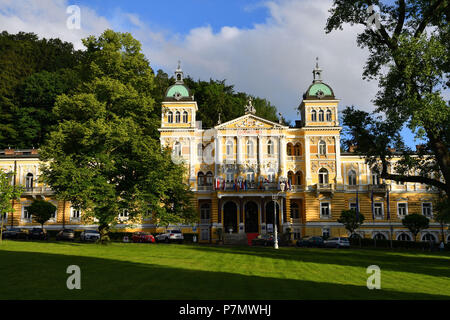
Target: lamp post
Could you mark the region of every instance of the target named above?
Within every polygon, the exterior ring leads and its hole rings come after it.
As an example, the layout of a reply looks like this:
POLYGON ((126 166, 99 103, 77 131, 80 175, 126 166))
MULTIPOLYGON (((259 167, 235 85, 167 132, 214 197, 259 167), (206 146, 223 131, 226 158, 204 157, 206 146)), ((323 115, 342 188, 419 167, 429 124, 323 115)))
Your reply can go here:
POLYGON ((276 207, 277 209, 276 205, 279 203, 277 201, 280 194, 283 194, 285 188, 285 184, 281 184, 281 191, 275 194, 272 194, 272 199, 274 202, 274 249, 279 249, 278 242, 277 222, 276 207))

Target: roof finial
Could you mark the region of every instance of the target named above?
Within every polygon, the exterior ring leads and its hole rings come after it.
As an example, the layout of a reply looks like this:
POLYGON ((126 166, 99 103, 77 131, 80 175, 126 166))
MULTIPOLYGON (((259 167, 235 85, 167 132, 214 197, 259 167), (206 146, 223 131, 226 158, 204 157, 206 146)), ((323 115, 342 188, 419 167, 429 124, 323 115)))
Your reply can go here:
POLYGON ((256 109, 255 108, 252 104, 252 97, 249 97, 248 102, 248 103, 245 107, 245 114, 254 114, 256 113, 256 109))
POLYGON ((217 122, 219 126, 221 123, 221 114, 219 111, 218 118, 218 122, 217 122))
POLYGON ((316 63, 315 67, 313 71, 313 83, 322 82, 321 74, 322 70, 323 69, 320 69, 318 62, 319 59, 320 58, 316 57, 316 63))
POLYGON ((182 84, 183 82, 183 71, 181 69, 181 62, 182 61, 178 60, 178 64, 177 68, 175 72, 176 82, 178 84, 182 84))

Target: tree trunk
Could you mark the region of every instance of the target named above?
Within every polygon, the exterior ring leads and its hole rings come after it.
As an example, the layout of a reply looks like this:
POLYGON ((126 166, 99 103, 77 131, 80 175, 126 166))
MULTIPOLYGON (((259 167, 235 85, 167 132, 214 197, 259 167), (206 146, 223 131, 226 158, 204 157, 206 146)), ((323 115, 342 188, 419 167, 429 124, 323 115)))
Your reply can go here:
POLYGON ((102 223, 100 223, 99 227, 100 239, 100 243, 105 244, 110 241, 110 239, 108 235, 109 229, 109 228, 108 224, 102 223))

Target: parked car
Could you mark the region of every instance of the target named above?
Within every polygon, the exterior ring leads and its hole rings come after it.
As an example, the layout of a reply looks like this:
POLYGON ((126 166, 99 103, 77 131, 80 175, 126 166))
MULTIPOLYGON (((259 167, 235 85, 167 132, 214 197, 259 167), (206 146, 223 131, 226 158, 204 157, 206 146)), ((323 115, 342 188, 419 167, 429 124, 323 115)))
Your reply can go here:
POLYGON ((297 240, 297 241, 296 245, 299 247, 324 247, 324 241, 322 237, 316 236, 308 236, 310 237, 305 237, 301 239, 297 240))
MULTIPOLYGON (((259 246, 257 245, 266 246, 274 246, 274 238, 272 234, 265 234, 261 235, 261 234, 252 240, 252 246, 259 246)), ((280 235, 279 237, 278 235, 278 244, 281 245, 280 235)))
POLYGON ((324 241, 325 247, 340 248, 348 248, 350 247, 350 243, 348 238, 346 237, 334 237, 324 241))
POLYGON ((31 228, 28 233, 28 237, 29 239, 38 240, 47 240, 48 238, 48 236, 47 231, 41 228, 31 228))
POLYGON ((2 235, 3 239, 28 239, 28 232, 27 230, 15 227, 11 228, 8 228, 5 232, 4 230, 2 235))
POLYGON ((148 233, 140 232, 135 232, 132 236, 132 241, 135 243, 155 243, 155 238, 152 234, 148 233))
POLYGON ((68 240, 73 241, 75 238, 75 234, 74 230, 70 229, 61 229, 56 236, 56 240, 68 240))
POLYGON ((84 230, 80 235, 80 240, 83 241, 96 241, 100 239, 100 233, 96 230, 84 230))
POLYGON ((184 237, 181 231, 179 230, 167 230, 165 233, 157 235, 156 237, 156 241, 161 242, 166 242, 166 243, 178 241, 179 243, 183 242, 184 238, 184 237))

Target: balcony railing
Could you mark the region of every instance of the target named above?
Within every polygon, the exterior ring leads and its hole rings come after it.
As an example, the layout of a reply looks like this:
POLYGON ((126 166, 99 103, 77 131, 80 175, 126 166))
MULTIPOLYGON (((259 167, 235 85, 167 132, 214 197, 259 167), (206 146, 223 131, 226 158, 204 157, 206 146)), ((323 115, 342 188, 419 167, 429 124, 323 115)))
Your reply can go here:
POLYGON ((54 194, 54 191, 49 187, 25 187, 23 193, 25 195, 33 195, 50 194, 54 194))
POLYGON ((387 185, 385 184, 372 184, 368 185, 368 191, 373 191, 375 193, 386 193, 387 189, 387 185))
POLYGON ((320 183, 316 184, 316 194, 318 197, 319 193, 331 193, 331 196, 334 192, 334 185, 330 183, 326 184, 323 184, 320 183))
POLYGON ((214 187, 211 185, 198 185, 197 190, 200 191, 209 191, 214 190, 214 187))

